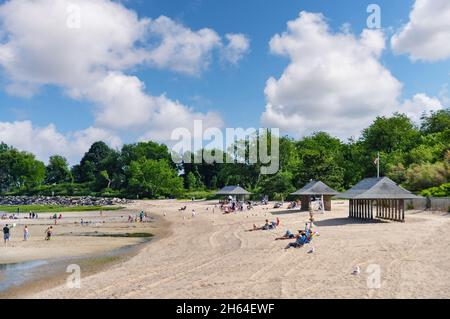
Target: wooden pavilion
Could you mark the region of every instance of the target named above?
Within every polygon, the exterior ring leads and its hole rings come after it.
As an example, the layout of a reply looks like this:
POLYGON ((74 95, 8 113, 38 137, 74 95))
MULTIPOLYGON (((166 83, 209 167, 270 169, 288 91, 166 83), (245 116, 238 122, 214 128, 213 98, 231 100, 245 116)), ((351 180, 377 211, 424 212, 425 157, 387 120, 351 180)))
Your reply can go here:
POLYGON ((349 207, 349 218, 372 220, 376 218, 402 222, 405 222, 405 199, 414 199, 419 197, 397 185, 394 181, 386 177, 380 178, 368 178, 363 180, 346 192, 338 197, 350 200, 349 207))
POLYGON ((322 206, 325 211, 331 211, 331 201, 332 197, 340 193, 331 188, 323 182, 319 181, 312 181, 306 185, 301 189, 296 192, 290 195, 296 196, 300 196, 301 204, 301 211, 308 211, 310 207, 311 201, 311 196, 320 196, 322 201, 322 206))
POLYGON ((252 194, 239 186, 226 186, 216 193, 217 196, 231 196, 234 200, 238 199, 239 200, 245 200, 245 197, 250 195, 252 194))

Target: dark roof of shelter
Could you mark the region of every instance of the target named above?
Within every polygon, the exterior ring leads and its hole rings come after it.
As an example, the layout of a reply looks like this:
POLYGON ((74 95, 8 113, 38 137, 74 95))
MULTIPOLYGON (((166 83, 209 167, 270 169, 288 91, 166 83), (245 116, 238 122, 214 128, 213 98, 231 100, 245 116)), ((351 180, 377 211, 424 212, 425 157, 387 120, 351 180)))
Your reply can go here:
POLYGON ((409 199, 420 198, 403 188, 399 186, 393 181, 385 176, 381 178, 368 178, 363 180, 356 185, 352 188, 339 196, 340 198, 347 199, 409 199))
POLYGON ((239 186, 227 186, 223 188, 218 192, 217 191, 216 195, 248 195, 252 194, 239 186))
POLYGON ((306 185, 301 189, 296 192, 291 194, 292 195, 311 195, 309 196, 318 195, 336 195, 340 193, 331 188, 327 185, 324 183, 320 181, 312 181, 306 185))

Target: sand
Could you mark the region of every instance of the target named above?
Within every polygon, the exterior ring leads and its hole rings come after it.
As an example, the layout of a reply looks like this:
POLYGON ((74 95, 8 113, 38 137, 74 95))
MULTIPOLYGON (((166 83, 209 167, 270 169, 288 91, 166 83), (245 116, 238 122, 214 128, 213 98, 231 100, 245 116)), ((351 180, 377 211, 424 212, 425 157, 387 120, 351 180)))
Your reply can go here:
POLYGON ((217 207, 213 215, 214 202, 140 201, 127 207, 135 210, 144 209, 166 219, 171 227, 155 241, 148 244, 136 255, 127 261, 116 264, 99 273, 82 278, 81 289, 69 289, 65 285, 31 294, 20 295, 27 298, 446 298, 450 297, 450 220, 447 214, 427 212, 408 212, 406 223, 385 222, 371 223, 347 220, 348 202, 333 202, 333 211, 325 214, 316 214, 316 228, 321 234, 310 246, 298 249, 283 249, 288 242, 274 240, 288 229, 294 231, 303 227, 308 218, 308 213, 267 210, 261 207, 249 212, 227 215, 222 215, 217 207), (246 232, 255 223, 262 225, 266 218, 273 220, 278 216, 281 220, 281 227, 272 231, 246 232), (373 274, 366 270, 381 269, 380 287, 368 286, 368 282, 373 284, 373 274), (183 214, 177 210, 185 204, 189 207, 183 214), (359 275, 351 275, 356 266, 362 270, 359 275), (194 207, 197 214, 195 218, 191 218, 191 211, 194 207), (310 247, 315 247, 315 253, 307 254, 310 247))
POLYGON ((50 218, 54 214, 39 214, 39 219, 35 220, 22 219, 18 220, 0 220, 1 228, 6 224, 17 223, 16 227, 11 229, 11 241, 6 246, 3 242, 3 234, 0 243, 0 264, 9 264, 35 260, 85 256, 98 254, 142 242, 141 238, 94 237, 85 235, 108 234, 118 234, 147 232, 152 234, 157 226, 150 223, 134 224, 127 223, 128 214, 139 212, 126 210, 117 212, 103 212, 101 217, 100 212, 73 212, 63 214, 63 219, 57 221, 57 226, 50 218), (45 231, 50 225, 54 228, 52 241, 45 241, 45 231), (26 243, 23 239, 23 230, 25 225, 28 225, 30 232, 30 239, 26 243), (87 226, 80 225, 81 217, 85 221, 92 222, 87 226))

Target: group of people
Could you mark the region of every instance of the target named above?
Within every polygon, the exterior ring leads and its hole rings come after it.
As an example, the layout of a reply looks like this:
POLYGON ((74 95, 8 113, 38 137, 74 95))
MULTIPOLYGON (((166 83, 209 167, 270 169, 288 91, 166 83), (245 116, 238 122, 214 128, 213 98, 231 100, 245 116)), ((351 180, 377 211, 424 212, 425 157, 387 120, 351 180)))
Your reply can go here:
MULTIPOLYGON (((17 224, 13 224, 11 225, 7 224, 3 227, 2 232, 3 230, 4 243, 5 245, 9 243, 11 236, 11 229, 15 228, 17 224)), ((25 241, 29 241, 30 237, 30 233, 28 225, 25 225, 23 229, 23 240, 25 241)), ((51 240, 53 233, 53 226, 50 226, 46 229, 45 234, 45 240, 47 241, 51 240)))
MULTIPOLYGON (((310 208, 310 216, 309 221, 305 225, 305 230, 299 230, 297 236, 289 230, 282 236, 275 239, 276 240, 296 240, 288 244, 285 249, 295 248, 299 248, 311 243, 314 238, 321 235, 318 232, 313 230, 314 216, 312 211, 310 208)), ((265 231, 269 230, 273 230, 280 226, 281 223, 279 218, 277 216, 276 221, 269 222, 267 218, 264 225, 260 227, 254 224, 252 229, 247 231, 258 231, 262 230, 265 231)))
POLYGON ((225 214, 227 214, 240 211, 244 211, 253 209, 253 205, 250 201, 244 202, 232 200, 227 200, 229 201, 222 202, 220 208, 224 213, 225 214))
POLYGON ((29 219, 37 219, 39 218, 37 213, 33 212, 29 212, 29 219))
POLYGON ((146 212, 142 211, 140 213, 136 215, 130 214, 128 217, 128 222, 130 223, 134 223, 141 222, 139 223, 146 222, 148 220, 148 216, 146 212))

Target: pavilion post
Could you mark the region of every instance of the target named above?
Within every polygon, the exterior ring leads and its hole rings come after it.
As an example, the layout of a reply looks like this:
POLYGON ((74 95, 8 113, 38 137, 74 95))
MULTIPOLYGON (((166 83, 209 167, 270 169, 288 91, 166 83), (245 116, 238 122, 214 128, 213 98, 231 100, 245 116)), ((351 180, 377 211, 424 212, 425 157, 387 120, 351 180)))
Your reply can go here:
POLYGON ((349 204, 349 217, 353 218, 353 201, 354 200, 350 199, 349 204))
POLYGON ((403 199, 402 199, 400 203, 401 207, 401 221, 404 222, 405 220, 405 203, 403 199))
POLYGON ((368 219, 369 217, 369 211, 368 200, 365 200, 365 219, 368 219))

